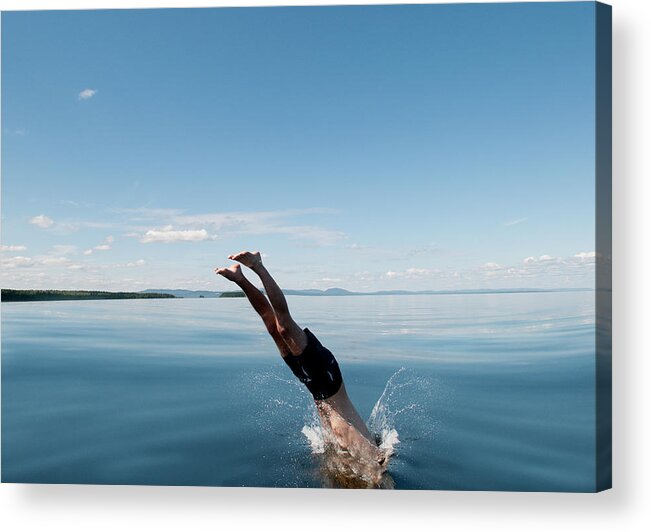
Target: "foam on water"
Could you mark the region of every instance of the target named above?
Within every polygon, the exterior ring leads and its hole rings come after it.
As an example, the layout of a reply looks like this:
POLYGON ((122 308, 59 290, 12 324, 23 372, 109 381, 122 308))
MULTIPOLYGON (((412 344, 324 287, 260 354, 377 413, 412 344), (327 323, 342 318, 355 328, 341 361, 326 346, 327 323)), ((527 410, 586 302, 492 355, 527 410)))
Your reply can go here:
POLYGON ((325 441, 322 429, 320 425, 316 426, 312 426, 304 425, 301 431, 303 435, 307 438, 308 442, 313 454, 323 454, 325 451, 325 441))

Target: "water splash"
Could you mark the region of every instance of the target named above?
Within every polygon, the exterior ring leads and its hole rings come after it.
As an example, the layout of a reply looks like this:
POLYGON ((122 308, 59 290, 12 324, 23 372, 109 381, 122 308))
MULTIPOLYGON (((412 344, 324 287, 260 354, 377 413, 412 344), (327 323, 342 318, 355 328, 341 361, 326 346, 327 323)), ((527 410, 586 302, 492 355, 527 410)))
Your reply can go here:
POLYGON ((304 425, 301 431, 303 435, 307 438, 308 442, 313 454, 323 454, 325 451, 325 440, 320 423, 318 426, 312 425, 304 425))
MULTIPOLYGON (((366 423, 378 446, 385 454, 388 460, 381 464, 371 458, 361 461, 336 445, 336 439, 323 427, 315 405, 305 388, 297 380, 279 376, 276 372, 259 373, 253 377, 257 385, 262 388, 260 405, 265 413, 257 419, 258 424, 264 424, 267 431, 283 435, 297 443, 302 442, 311 452, 318 470, 316 474, 324 486, 366 488, 370 487, 393 488, 393 481, 388 472, 401 464, 400 455, 408 453, 413 443, 435 429, 436 423, 425 411, 425 406, 431 403, 435 387, 431 379, 425 378, 414 371, 401 367, 389 377, 366 423), (296 431, 301 433, 298 440, 294 440, 296 431)), ((298 449, 293 445, 287 449, 287 458, 301 462, 300 454, 295 454, 298 449)))
MULTIPOLYGON (((425 415, 425 405, 430 404, 431 397, 434 387, 431 379, 418 376, 408 369, 401 367, 389 378, 366 423, 371 433, 375 436, 376 444, 390 456, 396 452, 401 443, 398 430, 398 426, 410 426, 410 433, 405 435, 405 440, 409 442, 415 441, 436 430, 437 422, 425 415)), ((316 410, 312 404, 301 432, 307 440, 313 454, 323 454, 327 445, 326 438, 316 410)))
POLYGON ((375 436, 377 445, 389 455, 394 454, 396 446, 400 443, 397 431, 395 427, 395 419, 397 411, 391 410, 389 402, 393 399, 394 393, 397 389, 396 378, 406 370, 402 367, 392 375, 387 382, 383 391, 380 397, 374 406, 366 424, 371 432, 375 436))

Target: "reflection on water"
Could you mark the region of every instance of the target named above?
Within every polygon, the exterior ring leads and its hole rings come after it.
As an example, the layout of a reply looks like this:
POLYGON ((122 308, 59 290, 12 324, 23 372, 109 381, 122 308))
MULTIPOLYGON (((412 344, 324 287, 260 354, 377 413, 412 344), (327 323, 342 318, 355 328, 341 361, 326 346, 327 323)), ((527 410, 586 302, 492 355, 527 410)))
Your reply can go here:
MULTIPOLYGON (((330 487, 350 485, 333 476, 325 446, 319 451, 319 435, 309 395, 284 367, 258 319, 242 299, 199 299, 21 303, 2 303, 2 481, 15 482, 330 487)), ((589 491, 594 489, 595 442, 594 385, 594 293, 418 296, 289 297, 297 321, 315 331, 340 361, 349 395, 385 447, 393 449, 386 479, 398 489, 552 490, 589 491)))

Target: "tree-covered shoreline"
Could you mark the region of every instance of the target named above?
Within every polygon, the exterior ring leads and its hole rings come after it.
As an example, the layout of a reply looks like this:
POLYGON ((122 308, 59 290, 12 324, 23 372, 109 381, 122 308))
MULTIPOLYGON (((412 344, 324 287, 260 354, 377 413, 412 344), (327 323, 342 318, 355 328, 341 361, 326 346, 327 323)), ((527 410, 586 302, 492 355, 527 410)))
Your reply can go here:
POLYGON ((2 289, 1 294, 1 300, 4 302, 37 301, 76 300, 96 300, 119 299, 148 299, 175 298, 175 295, 157 293, 125 292, 92 291, 78 290, 28 290, 2 289))

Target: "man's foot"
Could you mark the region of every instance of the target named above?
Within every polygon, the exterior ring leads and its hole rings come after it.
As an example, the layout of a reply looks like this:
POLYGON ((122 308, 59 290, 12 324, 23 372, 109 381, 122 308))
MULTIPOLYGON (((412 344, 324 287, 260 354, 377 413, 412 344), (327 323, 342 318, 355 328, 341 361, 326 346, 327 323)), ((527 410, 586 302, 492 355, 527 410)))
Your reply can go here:
POLYGON ((217 268, 214 270, 216 274, 221 275, 226 278, 238 284, 245 279, 239 264, 235 264, 227 268, 217 268))
POLYGON ((229 255, 228 259, 234 260, 252 269, 254 269, 258 266, 262 265, 262 260, 259 251, 253 252, 244 251, 236 254, 229 255))

